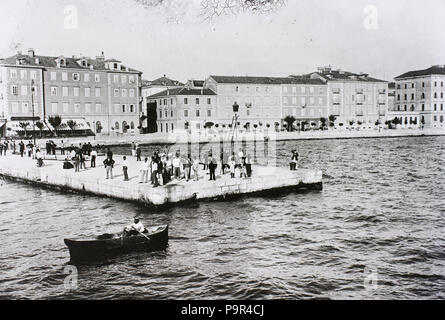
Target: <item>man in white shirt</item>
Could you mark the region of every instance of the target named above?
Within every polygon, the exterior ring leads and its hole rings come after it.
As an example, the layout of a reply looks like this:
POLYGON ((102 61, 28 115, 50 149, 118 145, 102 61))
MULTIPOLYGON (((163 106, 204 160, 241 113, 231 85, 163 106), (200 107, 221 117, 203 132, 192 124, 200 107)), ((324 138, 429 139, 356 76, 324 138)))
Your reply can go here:
POLYGON ((123 166, 124 181, 129 181, 128 172, 128 163, 126 157, 126 156, 123 157, 122 168, 123 166))
POLYGON ((177 155, 173 160, 172 162, 173 166, 173 172, 176 179, 180 180, 180 170, 181 160, 177 155))
POLYGON ((138 183, 147 183, 148 177, 147 178, 149 165, 148 158, 146 157, 144 161, 145 162, 141 162, 140 167, 140 182, 138 183))
POLYGON ((126 236, 139 235, 140 233, 144 233, 145 231, 146 230, 138 217, 135 217, 134 219, 134 223, 133 223, 125 228, 124 229, 125 234, 126 236))

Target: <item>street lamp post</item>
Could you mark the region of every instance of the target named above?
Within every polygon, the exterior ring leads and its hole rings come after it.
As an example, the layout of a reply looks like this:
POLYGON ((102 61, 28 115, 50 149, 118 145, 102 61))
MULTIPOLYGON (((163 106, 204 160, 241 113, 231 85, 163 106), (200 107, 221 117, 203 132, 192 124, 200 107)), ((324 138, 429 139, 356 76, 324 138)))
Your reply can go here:
POLYGON ((235 101, 232 107, 233 109, 234 117, 233 115, 232 125, 232 129, 231 146, 231 151, 233 154, 234 150, 234 147, 235 135, 237 132, 237 126, 239 114, 238 116, 239 108, 239 106, 236 101, 235 101))
POLYGON ((378 116, 378 120, 379 134, 381 130, 380 117, 380 112, 381 114, 380 109, 380 105, 377 101, 378 106, 378 110, 379 114, 378 116))
POLYGON ((34 80, 31 80, 31 98, 32 112, 33 130, 33 136, 34 146, 36 146, 35 129, 35 118, 34 101, 34 80))

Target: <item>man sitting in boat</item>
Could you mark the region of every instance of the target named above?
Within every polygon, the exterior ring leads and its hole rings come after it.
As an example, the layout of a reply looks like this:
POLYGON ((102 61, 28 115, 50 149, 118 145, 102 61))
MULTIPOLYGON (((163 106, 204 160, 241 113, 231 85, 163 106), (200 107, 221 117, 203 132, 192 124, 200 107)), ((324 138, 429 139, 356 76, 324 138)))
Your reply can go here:
POLYGON ((149 231, 147 230, 146 230, 138 217, 134 218, 134 223, 124 228, 124 232, 125 236, 129 236, 138 235, 141 233, 146 233, 149 231))

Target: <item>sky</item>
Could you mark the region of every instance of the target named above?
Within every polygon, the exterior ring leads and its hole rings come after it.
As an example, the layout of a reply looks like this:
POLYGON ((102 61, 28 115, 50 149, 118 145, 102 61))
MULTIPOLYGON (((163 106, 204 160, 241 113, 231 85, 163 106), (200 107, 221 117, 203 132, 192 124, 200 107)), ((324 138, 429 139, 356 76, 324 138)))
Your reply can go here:
MULTIPOLYGON (((445 65, 445 0, 414 1, 410 0, 288 0, 284 6, 269 14, 254 14, 250 12, 222 15, 206 21, 202 15, 201 0, 163 0, 161 5, 144 7, 134 0, 0 0, 0 57, 7 57, 16 53, 18 48, 24 52, 33 47, 38 55, 64 56, 81 55, 95 57, 103 51, 107 58, 118 58, 125 65, 142 71, 144 79, 153 80, 165 74, 170 78, 182 81, 189 79, 203 79, 211 74, 222 75, 283 76, 313 72, 320 66, 330 65, 334 68, 355 72, 364 72, 381 79, 389 80, 409 70, 422 69, 439 64, 445 65)), ((160 0, 146 0, 154 3, 160 0)))

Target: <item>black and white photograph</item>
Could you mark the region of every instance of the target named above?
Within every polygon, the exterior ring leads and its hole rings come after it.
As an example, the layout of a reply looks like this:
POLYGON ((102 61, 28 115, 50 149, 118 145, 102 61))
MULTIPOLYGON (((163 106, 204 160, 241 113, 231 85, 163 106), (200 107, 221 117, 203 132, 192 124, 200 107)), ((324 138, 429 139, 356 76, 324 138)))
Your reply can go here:
POLYGON ((0 5, 0 300, 134 300, 176 302, 168 311, 175 319, 213 318, 236 319, 273 317, 268 301, 347 300, 445 300, 445 1, 361 0, 1 0, 0 5), (233 301, 222 306, 215 302, 233 301))

